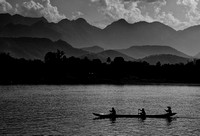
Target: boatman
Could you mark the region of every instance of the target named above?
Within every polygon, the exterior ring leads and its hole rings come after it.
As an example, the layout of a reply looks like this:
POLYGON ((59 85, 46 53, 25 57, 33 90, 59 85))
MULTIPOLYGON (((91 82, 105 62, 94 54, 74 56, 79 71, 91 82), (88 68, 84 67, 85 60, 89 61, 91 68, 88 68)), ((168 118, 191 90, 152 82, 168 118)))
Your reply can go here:
POLYGON ((138 110, 142 112, 139 114, 144 117, 146 116, 146 112, 145 111, 143 107, 142 110, 140 109, 138 110))
POLYGON ((168 106, 166 111, 166 109, 164 110, 168 113, 166 114, 172 114, 172 111, 170 106, 168 106))
POLYGON ((116 115, 116 111, 113 106, 111 111, 110 109, 110 114, 115 116, 116 115))

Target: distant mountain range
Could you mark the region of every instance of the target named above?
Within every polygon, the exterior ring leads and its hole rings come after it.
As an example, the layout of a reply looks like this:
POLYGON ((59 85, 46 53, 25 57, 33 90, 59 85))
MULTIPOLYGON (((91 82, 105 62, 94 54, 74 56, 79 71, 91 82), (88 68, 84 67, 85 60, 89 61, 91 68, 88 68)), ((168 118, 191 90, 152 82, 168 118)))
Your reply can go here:
POLYGON ((91 53, 99 53, 104 51, 104 49, 98 46, 94 46, 90 47, 85 47, 80 49, 87 51, 91 53))
POLYGON ((190 59, 174 55, 164 54, 160 54, 162 55, 154 55, 146 57, 142 59, 140 59, 140 61, 144 61, 152 65, 156 65, 159 61, 161 65, 164 64, 177 64, 181 63, 185 64, 189 62, 190 61, 192 60, 190 59))
MULTIPOLYGON (((151 56, 152 52, 145 52, 147 51, 145 49, 143 53, 144 53, 149 57, 145 57, 142 59, 137 59, 137 60, 130 56, 125 53, 122 53, 118 51, 112 50, 104 50, 102 47, 103 51, 101 52, 93 53, 97 50, 94 50, 94 52, 90 51, 86 51, 88 48, 85 50, 72 47, 72 46, 64 41, 60 40, 56 41, 52 41, 48 39, 44 38, 32 38, 23 37, 19 38, 0 38, 0 52, 3 52, 10 53, 10 55, 16 58, 35 59, 39 59, 43 60, 46 53, 52 51, 50 52, 54 52, 58 49, 61 50, 65 52, 66 57, 70 57, 72 56, 77 57, 83 59, 86 57, 91 60, 98 59, 99 59, 103 62, 106 62, 109 56, 112 61, 117 57, 123 57, 125 61, 145 61, 149 63, 155 65, 158 61, 162 64, 164 64, 186 63, 189 59, 190 58, 185 57, 181 57, 178 55, 182 54, 174 49, 166 46, 162 47, 163 49, 163 54, 157 55, 152 55, 151 56), (170 54, 176 54, 174 55, 169 55, 165 53, 171 53, 169 52, 168 48, 174 51, 175 50, 175 53, 173 52, 170 54), (164 52, 165 49, 168 52, 164 52)), ((145 46, 151 51, 151 50, 155 50, 157 46, 145 46)), ((97 48, 96 49, 101 48, 99 47, 91 47, 91 49, 97 48)), ((160 47, 160 46, 159 45, 157 52, 158 54, 160 47)), ((129 52, 130 53, 129 49, 123 49, 129 52)), ((139 51, 142 52, 142 49, 139 51)))
POLYGON ((110 60, 114 60, 116 57, 120 57, 124 58, 125 61, 134 61, 135 59, 127 55, 114 50, 106 50, 97 54, 100 55, 107 57, 106 58, 110 57, 112 59, 110 60))
POLYGON ((1 19, 0 23, 0 27, 2 27, 8 24, 18 24, 25 25, 29 25, 29 26, 34 24, 35 23, 39 22, 40 21, 47 23, 49 22, 44 18, 43 17, 39 18, 24 17, 20 15, 17 14, 12 16, 9 14, 0 14, 0 19, 1 19))
POLYGON ((195 55, 194 58, 200 59, 200 53, 199 53, 195 55))
MULTIPOLYGON (((161 60, 163 62, 172 64, 179 61, 184 63, 190 56, 182 52, 191 53, 200 51, 200 38, 197 36, 200 35, 200 26, 195 26, 181 31, 177 31, 163 24, 156 22, 151 23, 143 22, 139 22, 131 25, 122 19, 112 23, 104 29, 102 29, 92 26, 83 19, 81 18, 72 21, 65 19, 57 23, 50 23, 44 18, 31 18, 18 15, 0 14, 0 37, 0 52, 10 52, 11 55, 18 58, 35 59, 43 59, 45 54, 50 51, 63 50, 67 57, 73 56, 82 58, 87 57, 90 59, 99 59, 104 62, 105 62, 109 56, 112 60, 116 57, 122 57, 127 61, 133 61, 137 59, 147 61, 154 65, 154 61, 161 60), (175 61, 167 61, 167 59, 173 60, 175 61)), ((196 55, 198 59, 200 55, 196 55)))
POLYGON ((200 26, 194 26, 184 30, 176 31, 170 27, 158 22, 149 23, 145 22, 140 22, 133 24, 128 23, 122 19, 112 23, 104 29, 100 29, 91 25, 81 18, 72 21, 65 19, 57 23, 49 23, 43 18, 30 18, 24 17, 17 15, 12 16, 8 14, 1 14, 0 19, 3 20, 0 24, 0 37, 31 37, 46 38, 50 39, 54 41, 61 39, 67 42, 77 48, 89 47, 96 45, 108 49, 121 49, 128 48, 132 46, 149 45, 166 45, 174 48, 180 51, 193 56, 200 51, 200 45, 199 47, 200 39, 199 37, 200 33, 200 26))
POLYGON ((39 59, 43 60, 46 53, 51 51, 52 52, 56 52, 57 49, 61 50, 65 52, 66 57, 72 57, 70 56, 78 57, 82 55, 87 54, 88 52, 83 50, 72 47, 72 46, 65 42, 60 40, 54 42, 48 39, 44 38, 27 38, 23 37, 21 38, 0 38, 0 52, 5 52, 10 53, 10 55, 16 58, 35 59, 39 59))
POLYGON ((151 45, 153 46, 133 46, 129 48, 126 49, 116 50, 131 57, 137 59, 139 59, 153 55, 165 54, 169 54, 178 56, 186 58, 187 58, 191 57, 171 47, 167 46, 155 46, 151 45))
POLYGON ((130 48, 122 50, 106 50, 95 54, 95 52, 87 54, 81 57, 82 58, 86 57, 90 59, 91 60, 95 59, 99 59, 103 61, 101 62, 106 62, 107 58, 110 57, 112 61, 116 57, 123 57, 125 61, 145 61, 152 65, 154 65, 158 62, 160 62, 162 64, 174 64, 181 63, 185 64, 191 60, 193 59, 183 53, 176 50, 170 47, 166 46, 140 46, 142 47, 135 46, 130 47, 130 48))

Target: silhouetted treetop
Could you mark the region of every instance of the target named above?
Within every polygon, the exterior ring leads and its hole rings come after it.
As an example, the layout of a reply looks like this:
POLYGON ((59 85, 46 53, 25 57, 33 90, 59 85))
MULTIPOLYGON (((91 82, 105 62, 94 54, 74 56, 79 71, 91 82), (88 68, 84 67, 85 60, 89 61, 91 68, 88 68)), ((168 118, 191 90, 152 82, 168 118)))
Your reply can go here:
POLYGON ((0 60, 1 66, 0 75, 0 84, 136 84, 167 83, 175 83, 200 84, 200 60, 196 60, 189 62, 186 64, 181 63, 179 64, 167 64, 161 65, 158 61, 157 65, 150 65, 146 62, 138 62, 126 61, 121 57, 117 57, 110 63, 103 63, 98 59, 90 60, 86 57, 83 59, 72 57, 67 58, 63 51, 58 50, 55 52, 48 52, 45 56, 44 62, 40 60, 34 60, 16 59, 10 56, 9 53, 0 53, 0 60))
POLYGON ((48 52, 45 56, 44 61, 45 59, 45 63, 55 63, 62 62, 65 57, 64 55, 64 51, 57 50, 57 52, 48 52))

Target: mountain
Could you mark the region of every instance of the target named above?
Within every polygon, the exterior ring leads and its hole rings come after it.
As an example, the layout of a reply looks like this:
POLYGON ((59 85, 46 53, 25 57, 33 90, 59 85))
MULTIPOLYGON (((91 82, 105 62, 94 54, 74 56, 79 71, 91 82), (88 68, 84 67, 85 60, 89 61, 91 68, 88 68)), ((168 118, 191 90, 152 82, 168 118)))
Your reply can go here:
MULTIPOLYGON (((60 38, 68 42, 75 47, 79 48, 84 47, 88 47, 96 45, 98 45, 98 43, 103 43, 102 42, 100 36, 101 38, 101 34, 100 31, 102 30, 91 25, 85 20, 82 18, 78 18, 80 19, 69 21, 71 20, 66 19, 62 20, 53 26, 51 28, 55 31, 59 32, 63 36, 60 38)), ((103 44, 99 44, 101 45, 103 44)))
MULTIPOLYGON (((0 22, 0 37, 29 37, 46 38, 50 39, 54 41, 61 39, 72 45, 77 48, 89 47, 92 46, 97 45, 103 48, 110 49, 125 49, 135 45, 139 46, 146 45, 166 45, 176 49, 192 56, 197 53, 200 49, 199 45, 200 41, 199 34, 200 36, 200 26, 195 26, 188 28, 184 30, 177 31, 168 26, 158 22, 146 23, 148 22, 141 22, 130 24, 122 19, 119 20, 109 25, 104 29, 97 28, 91 25, 85 20, 81 18, 76 20, 72 20, 64 19, 57 23, 49 23, 43 18, 32 18, 24 17, 17 15, 12 16, 8 14, 0 14, 0 19, 4 20, 0 22)), ((161 55, 162 53, 157 52, 161 55)))
POLYGON ((166 40, 170 40, 172 34, 173 36, 176 32, 175 30, 165 25, 158 22, 149 23, 145 22, 139 22, 134 24, 130 24, 126 22, 127 21, 120 19, 122 20, 119 20, 106 27, 103 31, 103 35, 106 35, 105 39, 106 43, 107 44, 112 48, 127 48, 134 45, 169 45, 167 44, 166 44, 166 40))
POLYGON ((185 64, 190 60, 187 58, 181 57, 174 55, 165 54, 162 54, 158 55, 154 55, 146 57, 142 59, 139 60, 141 61, 145 61, 152 65, 156 65, 157 62, 160 62, 162 64, 177 64, 181 63, 185 64))
POLYGON ((106 62, 108 57, 110 57, 111 61, 115 60, 114 59, 114 58, 119 57, 123 57, 125 61, 134 61, 136 60, 126 55, 116 51, 112 50, 106 50, 98 53, 89 53, 84 55, 80 57, 82 59, 86 57, 90 60, 99 59, 103 62, 106 62))
POLYGON ((135 60, 130 57, 119 52, 110 50, 101 52, 99 53, 91 53, 87 51, 80 49, 72 47, 72 46, 64 41, 61 40, 55 41, 54 42, 48 39, 44 38, 32 38, 28 37, 12 38, 7 38, 3 37, 5 38, 0 38, 0 52, 3 52, 10 53, 10 55, 16 58, 35 59, 39 59, 43 60, 46 53, 52 51, 50 52, 54 52, 58 49, 64 51, 66 57, 70 57, 72 56, 77 57, 82 59, 86 57, 91 60, 95 59, 99 59, 103 62, 107 62, 106 61, 109 56, 112 60, 116 57, 122 57, 126 60, 128 61, 131 60, 135 60))
POLYGON ((199 53, 195 55, 194 58, 200 59, 200 53, 199 53))
POLYGON ((188 29, 177 31, 168 26, 165 25, 159 22, 155 22, 149 23, 143 21, 132 24, 127 23, 126 21, 121 19, 115 22, 114 22, 108 26, 102 31, 103 35, 106 35, 105 39, 104 39, 107 45, 111 48, 126 48, 137 45, 137 46, 148 45, 166 45, 176 49, 187 54, 192 55, 197 53, 196 51, 200 50, 200 46, 198 46, 200 41, 199 37, 200 33, 200 25, 187 28, 188 29))
POLYGON ((89 60, 93 60, 98 59, 102 61, 100 62, 106 62, 107 60, 108 59, 104 56, 93 53, 87 53, 89 54, 85 54, 81 56, 78 57, 81 59, 88 58, 89 60))
MULTIPOLYGON (((0 37, 29 37, 46 38, 50 39, 54 41, 61 39, 67 42, 76 47, 83 47, 96 45, 94 44, 98 41, 99 41, 98 33, 101 29, 92 26, 85 20, 81 18, 74 20, 71 21, 67 19, 64 19, 57 23, 49 23, 45 21, 42 20, 42 18, 28 18, 17 15, 12 16, 8 14, 3 14, 10 17, 5 18, 5 20, 9 20, 4 22, 1 28, 0 26, 0 37), (20 16, 17 18, 21 18, 22 21, 25 18, 31 22, 33 23, 24 23, 23 21, 16 23, 11 20, 15 20, 15 16, 20 16)), ((0 18, 1 20, 1 15, 0 18)))
POLYGON ((39 21, 46 22, 46 23, 48 22, 44 17, 38 18, 24 17, 20 15, 16 14, 15 15, 11 15, 6 13, 7 14, 0 14, 0 19, 1 19, 0 23, 0 27, 2 27, 8 24, 16 24, 27 25, 31 25, 39 21))
POLYGON ((52 29, 51 26, 53 24, 42 22, 44 21, 39 21, 30 26, 19 24, 8 24, 1 28, 0 29, 0 37, 11 37, 15 38, 20 37, 28 37, 43 38, 47 38, 55 41, 61 39, 62 37, 62 36, 59 32, 52 29))
POLYGON ((104 51, 104 49, 98 46, 94 46, 90 47, 85 47, 80 49, 87 51, 91 53, 98 53, 104 51))
POLYGON ((182 57, 189 58, 189 56, 171 47, 167 46, 159 46, 153 45, 155 46, 151 45, 153 46, 135 46, 129 47, 131 48, 116 50, 131 57, 136 59, 140 59, 148 56, 154 55, 165 54, 169 54, 178 56, 182 57))
POLYGON ((136 60, 128 56, 117 51, 111 50, 106 50, 97 54, 103 56, 106 58, 110 57, 112 61, 113 60, 115 59, 113 58, 119 57, 123 57, 125 61, 132 61, 136 60))
POLYGON ((70 57, 73 56, 77 57, 84 54, 85 54, 89 53, 80 49, 73 48, 72 46, 65 42, 60 40, 54 42, 48 39, 42 38, 31 38, 23 37, 21 38, 0 38, 0 52, 5 52, 10 53, 10 55, 16 58, 35 59, 39 59, 43 60, 46 53, 51 51, 55 52, 57 49, 61 50, 65 52, 66 57, 70 57))

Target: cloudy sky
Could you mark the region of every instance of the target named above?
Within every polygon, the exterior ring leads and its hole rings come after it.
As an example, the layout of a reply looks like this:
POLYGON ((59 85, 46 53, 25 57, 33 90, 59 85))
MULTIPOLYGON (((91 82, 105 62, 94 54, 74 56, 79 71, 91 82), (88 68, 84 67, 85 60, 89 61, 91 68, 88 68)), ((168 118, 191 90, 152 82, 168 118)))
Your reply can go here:
POLYGON ((158 21, 170 26, 177 30, 188 28, 187 27, 200 24, 200 7, 199 0, 0 0, 0 13, 20 14, 26 16, 36 17, 43 16, 50 22, 57 22, 64 18, 75 19, 80 17, 84 18, 91 24, 102 28, 115 21, 122 18, 126 20, 130 23, 141 21, 146 21, 150 22, 154 21, 158 21))

